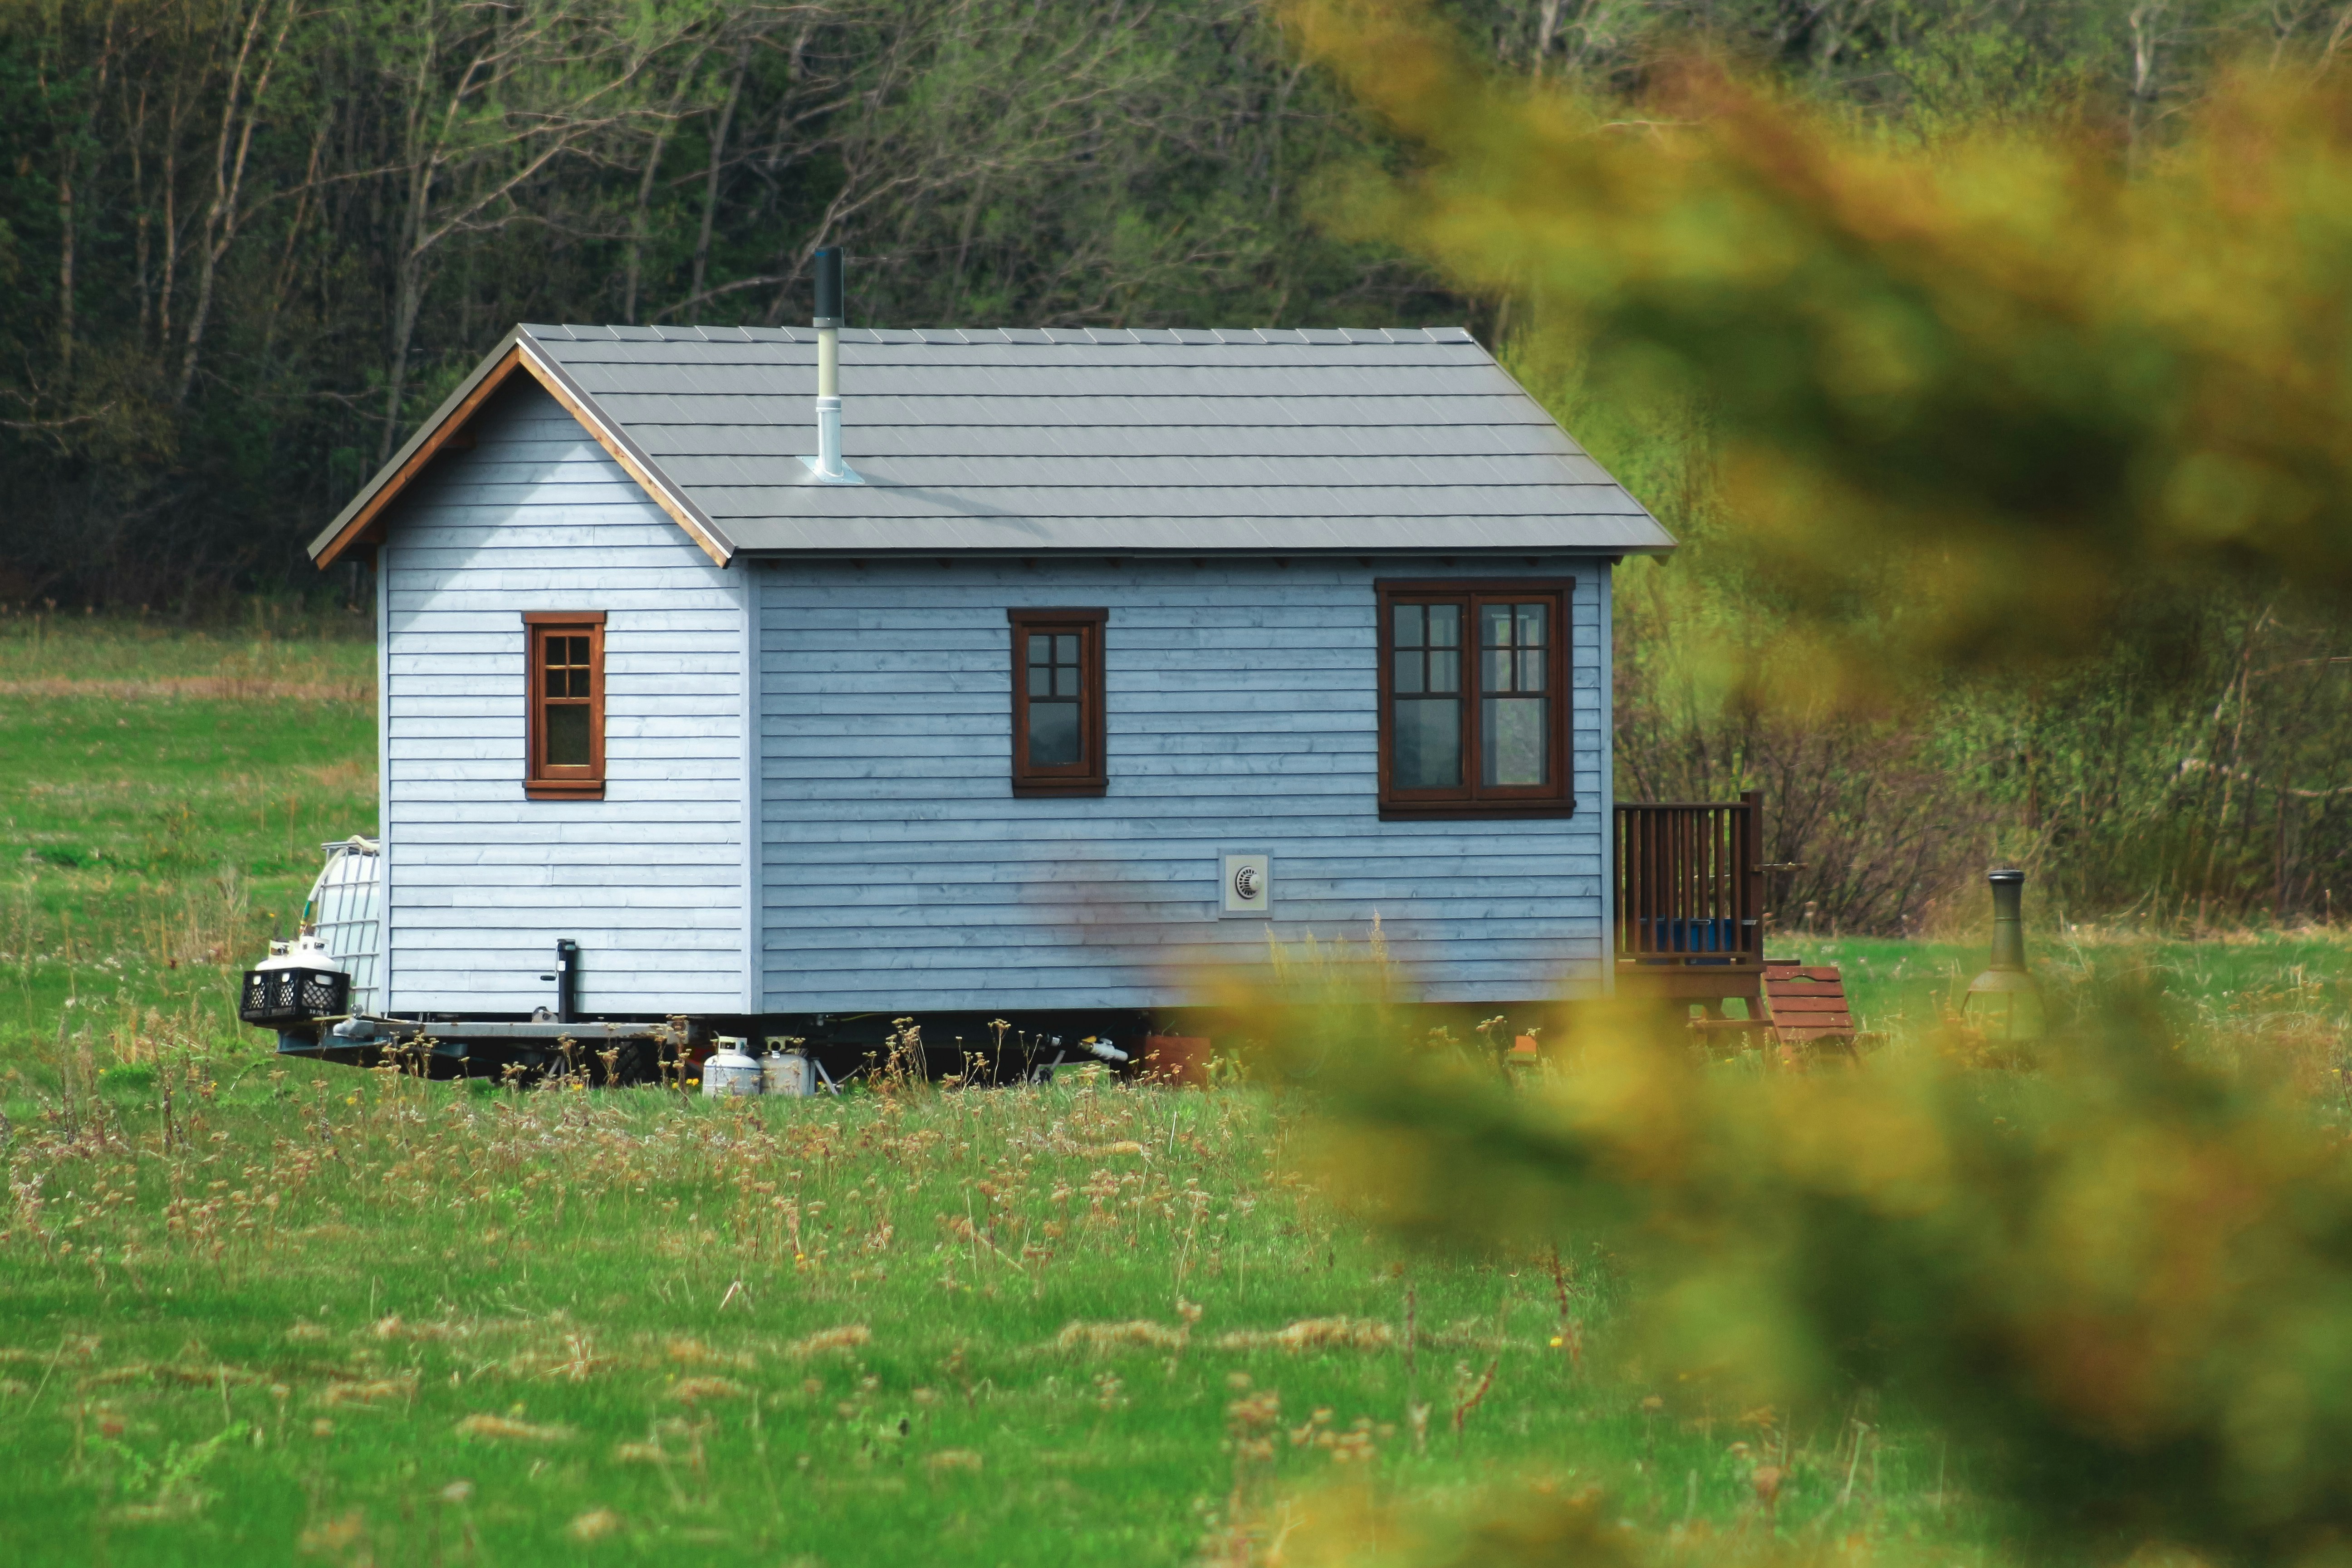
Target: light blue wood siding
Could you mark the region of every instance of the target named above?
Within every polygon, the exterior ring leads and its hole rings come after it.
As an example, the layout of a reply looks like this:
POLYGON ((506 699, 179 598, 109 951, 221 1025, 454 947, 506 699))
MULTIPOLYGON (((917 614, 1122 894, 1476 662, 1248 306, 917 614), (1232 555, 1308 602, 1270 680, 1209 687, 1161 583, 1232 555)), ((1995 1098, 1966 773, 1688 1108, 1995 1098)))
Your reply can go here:
POLYGON ((552 1003, 553 943, 564 937, 581 943, 580 1004, 590 1013, 735 1013, 743 1007, 747 964, 746 618, 743 574, 718 569, 558 405, 520 377, 475 419, 476 447, 445 454, 397 503, 382 556, 384 805, 391 1005, 398 1011, 524 1012, 552 1003), (601 802, 525 799, 524 610, 605 611, 607 795, 601 802))
POLYGON ((753 569, 760 626, 765 1005, 772 1011, 1168 1005, 1193 995, 1188 967, 1202 962, 1264 962, 1269 927, 1282 942, 1368 938, 1375 916, 1403 975, 1425 1000, 1505 1001, 1596 994, 1602 987, 1605 670, 1601 644, 1605 561, 1515 558, 1443 570, 1397 563, 1123 562, 784 563, 753 569), (1507 821, 1381 821, 1377 813, 1376 576, 1575 576, 1571 635, 1574 816, 1507 821), (1014 799, 1010 793, 1009 607, 1106 607, 1109 793, 1101 799, 1014 799), (1272 854, 1272 921, 1215 919, 1220 852, 1272 854))

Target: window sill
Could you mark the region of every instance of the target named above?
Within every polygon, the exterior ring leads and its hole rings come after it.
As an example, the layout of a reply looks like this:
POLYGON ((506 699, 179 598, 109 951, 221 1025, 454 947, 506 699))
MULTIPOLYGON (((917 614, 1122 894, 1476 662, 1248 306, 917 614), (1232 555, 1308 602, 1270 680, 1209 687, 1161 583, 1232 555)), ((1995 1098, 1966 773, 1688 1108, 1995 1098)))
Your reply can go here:
POLYGON ((1577 807, 1572 800, 1558 802, 1512 802, 1489 804, 1453 802, 1423 805, 1383 803, 1378 811, 1381 821, 1491 819, 1558 819, 1575 816, 1577 807))
POLYGON ((1107 781, 1093 781, 1017 783, 1012 784, 1011 792, 1015 798, 1039 798, 1103 796, 1107 795, 1107 781))
POLYGON ((603 780, 593 782, 551 781, 530 781, 524 784, 526 797, 534 800, 600 800, 604 797, 605 785, 603 780))

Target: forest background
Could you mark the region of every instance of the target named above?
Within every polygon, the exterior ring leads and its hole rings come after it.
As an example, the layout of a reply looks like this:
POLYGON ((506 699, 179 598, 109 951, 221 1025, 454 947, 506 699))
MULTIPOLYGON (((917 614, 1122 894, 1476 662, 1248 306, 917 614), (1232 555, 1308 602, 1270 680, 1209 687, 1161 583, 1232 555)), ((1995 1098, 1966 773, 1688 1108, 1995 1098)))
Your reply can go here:
MULTIPOLYGON (((1616 619, 1620 797, 1687 800, 1764 789, 1774 906, 1784 923, 1902 934, 1977 917, 1976 876, 1994 860, 2028 866, 2055 917, 2200 930, 2222 922, 2328 921, 2352 867, 2352 665, 2341 616, 2221 575, 2137 588, 2094 658, 1911 671, 1864 691, 1789 667, 1788 607, 1743 549, 1705 397, 1625 398, 1532 332, 1508 290, 1469 296, 1336 215, 1350 178, 1412 155, 1295 47, 1279 7, 1241 0, 837 0, 772 5, 620 0, 0 0, 0 595, 11 612, 210 620, 256 595, 368 602, 357 575, 320 584, 299 546, 496 339, 519 320, 768 325, 805 316, 808 257, 825 243, 852 252, 852 321, 879 325, 1365 325, 1465 321, 1686 543, 1672 563, 1627 564, 1616 619)), ((1498 71, 1568 84, 1643 114, 1661 61, 1712 51, 1872 136, 1922 151, 2010 123, 2090 125, 2127 168, 2156 161, 2231 60, 2352 69, 2352 3, 2314 0, 1455 0, 1446 13, 1498 71)))

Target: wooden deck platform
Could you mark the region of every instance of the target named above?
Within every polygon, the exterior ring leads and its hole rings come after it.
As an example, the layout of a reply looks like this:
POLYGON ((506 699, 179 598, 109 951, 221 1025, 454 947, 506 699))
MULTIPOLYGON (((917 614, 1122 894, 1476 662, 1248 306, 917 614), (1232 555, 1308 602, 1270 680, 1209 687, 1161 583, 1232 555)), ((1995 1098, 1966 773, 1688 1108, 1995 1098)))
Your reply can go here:
POLYGON ((1756 999, 1762 995, 1764 892, 1760 839, 1761 792, 1750 791, 1737 802, 1621 804, 1615 806, 1613 903, 1616 988, 1621 995, 1716 1004, 1729 998, 1756 999))

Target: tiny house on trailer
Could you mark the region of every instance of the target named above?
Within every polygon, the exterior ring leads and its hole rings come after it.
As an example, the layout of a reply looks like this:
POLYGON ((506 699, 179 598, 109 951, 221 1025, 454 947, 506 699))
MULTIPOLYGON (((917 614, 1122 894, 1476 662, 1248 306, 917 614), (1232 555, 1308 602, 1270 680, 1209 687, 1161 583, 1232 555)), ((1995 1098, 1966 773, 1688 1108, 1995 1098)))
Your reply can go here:
POLYGON ((675 1018, 725 1034, 815 1034, 850 1016, 1139 1021, 1187 1003, 1192 964, 1265 962, 1269 940, 1382 938, 1404 984, 1432 1004, 1562 1002, 1603 993, 1630 928, 1612 912, 1611 571, 1624 555, 1672 549, 1668 533, 1463 331, 848 331, 824 318, 811 329, 520 326, 496 347, 311 546, 320 566, 372 556, 379 614, 382 917, 374 1012, 452 1039, 543 1038, 551 1016, 618 1031, 675 1018))

